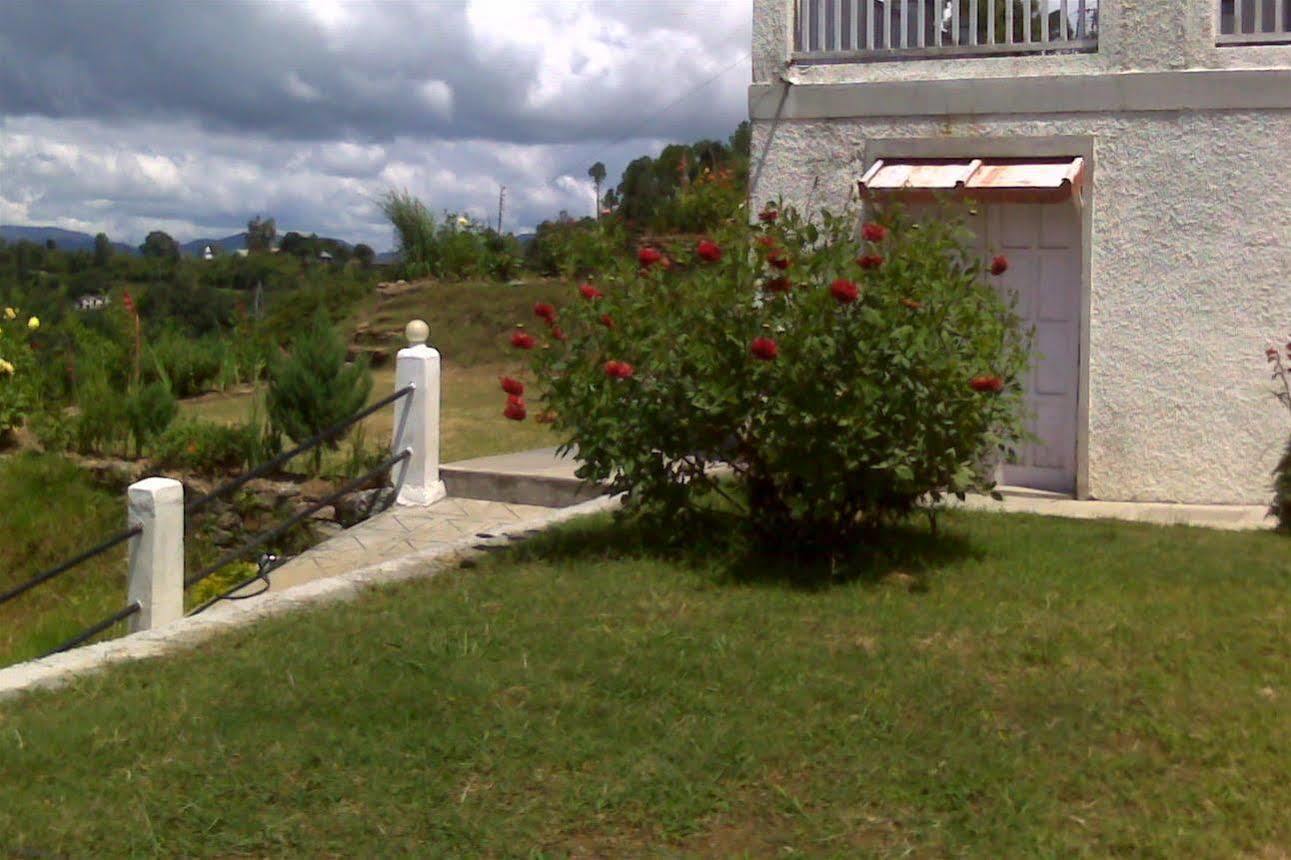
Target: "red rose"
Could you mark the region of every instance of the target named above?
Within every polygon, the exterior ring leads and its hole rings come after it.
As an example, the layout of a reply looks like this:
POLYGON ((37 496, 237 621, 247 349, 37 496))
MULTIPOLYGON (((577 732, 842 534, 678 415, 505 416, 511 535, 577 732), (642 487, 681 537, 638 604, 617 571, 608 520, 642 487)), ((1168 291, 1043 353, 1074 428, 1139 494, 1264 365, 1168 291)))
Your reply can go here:
POLYGON ((768 256, 768 263, 772 266, 782 271, 788 269, 791 263, 788 257, 777 251, 768 256))
POLYGON ((697 250, 697 255, 706 262, 716 262, 720 260, 723 253, 717 244, 709 240, 703 240, 698 243, 697 250))
POLYGON ((999 255, 994 258, 991 263, 989 269, 991 275, 996 276, 1000 276, 1008 270, 1009 266, 1009 260, 1003 255, 999 255))
POLYGON ((899 301, 901 305, 912 310, 918 310, 922 308, 922 303, 916 300, 904 297, 902 297, 899 301))
POLYGON ((777 357, 779 352, 778 345, 775 341, 769 338, 759 337, 752 342, 750 346, 750 352, 756 359, 767 361, 773 360, 777 357))
POLYGON ((1279 353, 1277 349, 1270 346, 1266 351, 1266 356, 1268 361, 1271 362, 1275 361, 1279 357, 1279 353))
POLYGON ((522 330, 515 330, 511 336, 510 341, 513 346, 519 349, 528 350, 533 348, 536 342, 533 336, 522 330))
POLYGON ((759 220, 764 223, 775 223, 778 217, 778 213, 775 209, 767 208, 762 211, 759 215, 759 220))
POLYGON ((632 377, 635 371, 632 365, 626 362, 615 360, 605 362, 604 371, 607 376, 613 379, 624 380, 632 377))
POLYGON ((767 280, 764 284, 764 289, 770 292, 777 293, 789 292, 792 288, 792 282, 787 278, 783 276, 767 280))
POLYGON ((522 398, 513 396, 508 398, 507 403, 503 413, 504 417, 516 421, 523 421, 527 415, 526 406, 522 398))
POLYGON ((658 250, 652 247, 642 247, 638 253, 638 260, 641 265, 647 268, 659 262, 663 259, 662 253, 658 250))
POLYGON ((869 222, 863 225, 862 231, 862 235, 865 240, 870 242, 877 243, 884 241, 887 237, 889 232, 887 228, 875 222, 869 222))
POLYGON ((591 284, 585 283, 578 288, 581 294, 586 300, 593 300, 601 298, 605 295, 591 284))
POLYGON ((502 390, 508 394, 517 397, 524 395, 525 388, 522 382, 510 377, 502 377, 500 380, 502 390))
POLYGON ((979 392, 1000 393, 1004 388, 1004 382, 999 376, 993 375, 980 375, 972 378, 969 383, 971 388, 975 391, 979 392))
POLYGON ((556 310, 553 305, 543 302, 539 302, 534 305, 534 312, 535 316, 552 324, 556 318, 556 310))
POLYGON ((774 248, 777 243, 774 236, 764 234, 758 236, 756 240, 757 244, 766 248, 774 248))
POLYGON ((878 268, 883 264, 884 260, 883 255, 873 254, 867 254, 859 257, 856 261, 859 267, 865 270, 873 270, 878 268))
POLYGON ((603 314, 600 318, 600 323, 608 329, 612 329, 616 327, 613 318, 608 314, 603 314))
POLYGON ((849 304, 856 301, 859 295, 859 292, 856 284, 845 279, 840 278, 832 282, 830 288, 830 292, 834 299, 841 304, 849 304))
POLYGON ((559 326, 553 325, 551 329, 551 333, 553 338, 558 341, 563 342, 568 340, 567 336, 559 326))

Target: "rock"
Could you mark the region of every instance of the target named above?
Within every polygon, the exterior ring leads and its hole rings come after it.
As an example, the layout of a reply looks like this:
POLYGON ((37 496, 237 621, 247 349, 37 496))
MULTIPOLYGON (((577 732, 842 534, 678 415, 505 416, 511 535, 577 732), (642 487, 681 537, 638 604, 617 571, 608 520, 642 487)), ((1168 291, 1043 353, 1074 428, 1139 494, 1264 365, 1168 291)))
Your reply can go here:
POLYGON ((242 527, 242 520, 233 510, 227 510, 218 515, 215 520, 215 528, 225 531, 233 531, 242 527))
POLYGON ((387 508, 393 503, 394 495, 393 487, 384 487, 377 489, 365 490, 346 495, 337 500, 334 504, 336 521, 346 527, 350 527, 387 508))
POLYGON ((336 519, 336 509, 331 505, 327 505, 310 514, 309 519, 317 521, 331 521, 336 519))

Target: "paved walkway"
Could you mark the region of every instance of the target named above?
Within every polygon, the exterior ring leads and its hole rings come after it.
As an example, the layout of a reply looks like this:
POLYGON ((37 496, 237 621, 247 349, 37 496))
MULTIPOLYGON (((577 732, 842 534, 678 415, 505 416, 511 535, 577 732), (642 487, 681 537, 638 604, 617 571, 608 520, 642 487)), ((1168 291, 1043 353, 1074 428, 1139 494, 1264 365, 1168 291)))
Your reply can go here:
POLYGON ((529 521, 537 521, 553 512, 553 508, 449 497, 428 507, 393 507, 317 545, 291 560, 270 574, 271 591, 279 591, 316 580, 336 576, 377 563, 460 543, 471 538, 488 539, 496 532, 511 530, 529 521))

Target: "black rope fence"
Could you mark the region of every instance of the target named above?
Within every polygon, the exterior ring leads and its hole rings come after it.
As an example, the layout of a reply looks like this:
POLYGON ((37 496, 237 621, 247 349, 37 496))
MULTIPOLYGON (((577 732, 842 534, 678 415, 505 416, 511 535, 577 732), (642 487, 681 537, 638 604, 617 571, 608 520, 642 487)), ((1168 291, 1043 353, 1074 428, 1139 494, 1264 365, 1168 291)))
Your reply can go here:
POLYGON ((109 550, 139 534, 143 531, 140 526, 134 526, 116 534, 91 548, 64 562, 0 594, 0 606, 38 586, 54 579, 71 570, 86 561, 109 550))
POLYGON ((272 473, 293 458, 338 437, 346 430, 363 419, 413 393, 416 387, 410 384, 381 399, 346 419, 324 430, 290 450, 282 453, 239 477, 186 504, 185 513, 190 514, 198 512, 214 501, 230 494, 254 480, 272 473))
POLYGON ((132 602, 106 618, 87 628, 54 649, 43 654, 42 658, 63 652, 79 646, 105 630, 141 611, 141 605, 137 602, 132 602))
MULTIPOLYGON (((264 546, 279 537, 323 508, 361 487, 375 477, 386 472, 395 465, 409 458, 412 453, 409 448, 388 457, 367 472, 348 481, 331 493, 298 512, 274 528, 262 533, 241 546, 227 552, 214 562, 186 579, 184 585, 188 588, 201 582, 229 564, 264 546)), ((268 588, 268 574, 285 562, 271 555, 267 563, 263 561, 257 574, 232 587, 220 595, 205 602, 189 613, 194 616, 220 600, 227 599, 236 592, 258 580, 263 580, 268 588)))

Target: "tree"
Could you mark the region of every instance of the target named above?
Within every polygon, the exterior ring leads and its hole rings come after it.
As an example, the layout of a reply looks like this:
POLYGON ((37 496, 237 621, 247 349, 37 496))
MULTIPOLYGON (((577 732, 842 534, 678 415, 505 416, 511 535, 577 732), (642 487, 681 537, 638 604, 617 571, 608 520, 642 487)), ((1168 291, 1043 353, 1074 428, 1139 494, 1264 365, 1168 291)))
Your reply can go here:
POLYGON ((277 234, 275 221, 273 218, 263 219, 258 215, 247 222, 247 247, 250 252, 255 253, 270 251, 277 234))
POLYGON ((353 258, 359 262, 365 268, 370 268, 375 261, 376 255, 372 247, 364 243, 360 243, 353 248, 353 258))
POLYGON ((603 182, 607 175, 605 166, 602 162, 598 161, 588 169, 588 175, 593 179, 595 187, 596 203, 594 216, 599 219, 601 208, 601 187, 603 182))
MULTIPOLYGON (((272 426, 299 444, 362 409, 373 382, 364 363, 346 363, 346 344, 323 310, 319 309, 309 327, 297 334, 287 355, 273 362, 270 369, 267 408, 272 426)), ((314 450, 313 464, 315 473, 321 470, 322 445, 314 450)), ((325 440, 325 446, 334 450, 339 444, 339 437, 325 440)))
POLYGON ((112 256, 114 250, 108 237, 105 233, 101 232, 95 236, 94 243, 94 266, 101 268, 105 267, 112 256))
POLYGON ((140 255, 160 259, 178 259, 180 252, 179 244, 168 234, 162 231, 156 230, 149 233, 140 247, 140 255))

